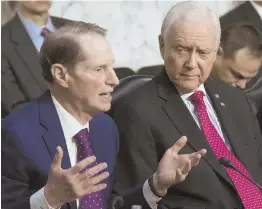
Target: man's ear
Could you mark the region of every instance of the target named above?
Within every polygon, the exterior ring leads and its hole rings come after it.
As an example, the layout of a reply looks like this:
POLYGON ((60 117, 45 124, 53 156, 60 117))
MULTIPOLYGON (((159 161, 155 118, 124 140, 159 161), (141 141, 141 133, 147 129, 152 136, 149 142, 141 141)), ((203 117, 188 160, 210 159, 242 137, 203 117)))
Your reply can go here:
POLYGON ((224 56, 224 52, 222 47, 220 45, 217 52, 217 58, 222 57, 224 56))
POLYGON ((160 52, 163 59, 164 59, 164 40, 162 36, 163 35, 159 35, 158 37, 159 45, 160 52))
POLYGON ((51 72, 55 83, 56 83, 66 88, 68 87, 68 73, 67 68, 60 64, 53 64, 51 67, 51 72))

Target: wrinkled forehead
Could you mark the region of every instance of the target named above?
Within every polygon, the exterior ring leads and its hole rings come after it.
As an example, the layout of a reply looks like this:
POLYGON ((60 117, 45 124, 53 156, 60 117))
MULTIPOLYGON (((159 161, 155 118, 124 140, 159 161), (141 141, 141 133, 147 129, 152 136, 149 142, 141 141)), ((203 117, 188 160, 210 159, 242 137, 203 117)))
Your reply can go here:
POLYGON ((212 21, 207 21, 203 22, 197 21, 186 21, 180 20, 182 21, 176 21, 178 22, 172 24, 167 32, 165 37, 167 42, 183 42, 189 44, 192 42, 196 42, 202 45, 207 46, 212 48, 216 48, 217 34, 216 27, 212 21))

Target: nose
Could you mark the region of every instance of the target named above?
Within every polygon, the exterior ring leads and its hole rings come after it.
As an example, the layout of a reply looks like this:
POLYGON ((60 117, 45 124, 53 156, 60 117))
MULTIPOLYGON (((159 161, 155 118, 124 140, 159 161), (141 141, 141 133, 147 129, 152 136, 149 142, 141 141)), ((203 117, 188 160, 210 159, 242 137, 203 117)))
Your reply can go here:
POLYGON ((108 71, 107 76, 107 84, 112 86, 113 87, 119 84, 119 80, 113 68, 112 68, 108 71))
POLYGON ((193 51, 192 53, 190 53, 186 63, 186 65, 189 69, 193 69, 197 68, 197 64, 196 55, 193 51))
POLYGON ((240 80, 239 80, 236 82, 236 86, 242 89, 244 89, 246 86, 247 80, 246 79, 242 79, 240 80))

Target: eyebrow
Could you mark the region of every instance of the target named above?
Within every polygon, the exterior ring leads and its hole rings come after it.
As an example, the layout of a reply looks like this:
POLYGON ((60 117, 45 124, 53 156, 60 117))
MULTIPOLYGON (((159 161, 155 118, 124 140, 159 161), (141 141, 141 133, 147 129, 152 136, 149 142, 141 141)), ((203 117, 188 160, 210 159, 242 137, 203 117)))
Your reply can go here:
POLYGON ((192 50, 191 49, 191 47, 183 45, 184 44, 178 43, 174 45, 173 48, 175 49, 179 47, 180 47, 187 50, 188 51, 192 50))
MULTIPOLYGON (((186 44, 181 41, 179 41, 174 45, 174 49, 176 47, 181 47, 187 49, 191 49, 191 46, 184 45, 186 44)), ((204 48, 197 47, 197 50, 205 51, 210 52, 214 51, 213 50, 213 49, 206 47, 202 47, 204 48)))

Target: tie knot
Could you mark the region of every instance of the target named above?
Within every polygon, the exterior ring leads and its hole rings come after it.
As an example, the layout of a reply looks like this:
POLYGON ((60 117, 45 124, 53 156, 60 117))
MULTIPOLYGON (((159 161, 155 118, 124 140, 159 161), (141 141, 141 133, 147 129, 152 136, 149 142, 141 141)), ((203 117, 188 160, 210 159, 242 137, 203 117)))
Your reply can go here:
POLYGON ((195 91, 190 97, 190 98, 194 104, 198 106, 199 105, 204 103, 203 97, 204 95, 205 94, 201 91, 195 91))
POLYGON ((44 38, 48 35, 50 31, 45 27, 43 29, 42 27, 41 36, 44 38))
POLYGON ((77 144, 81 144, 85 143, 86 144, 88 142, 89 138, 89 134, 87 128, 80 130, 74 137, 75 141, 76 139, 77 144))

